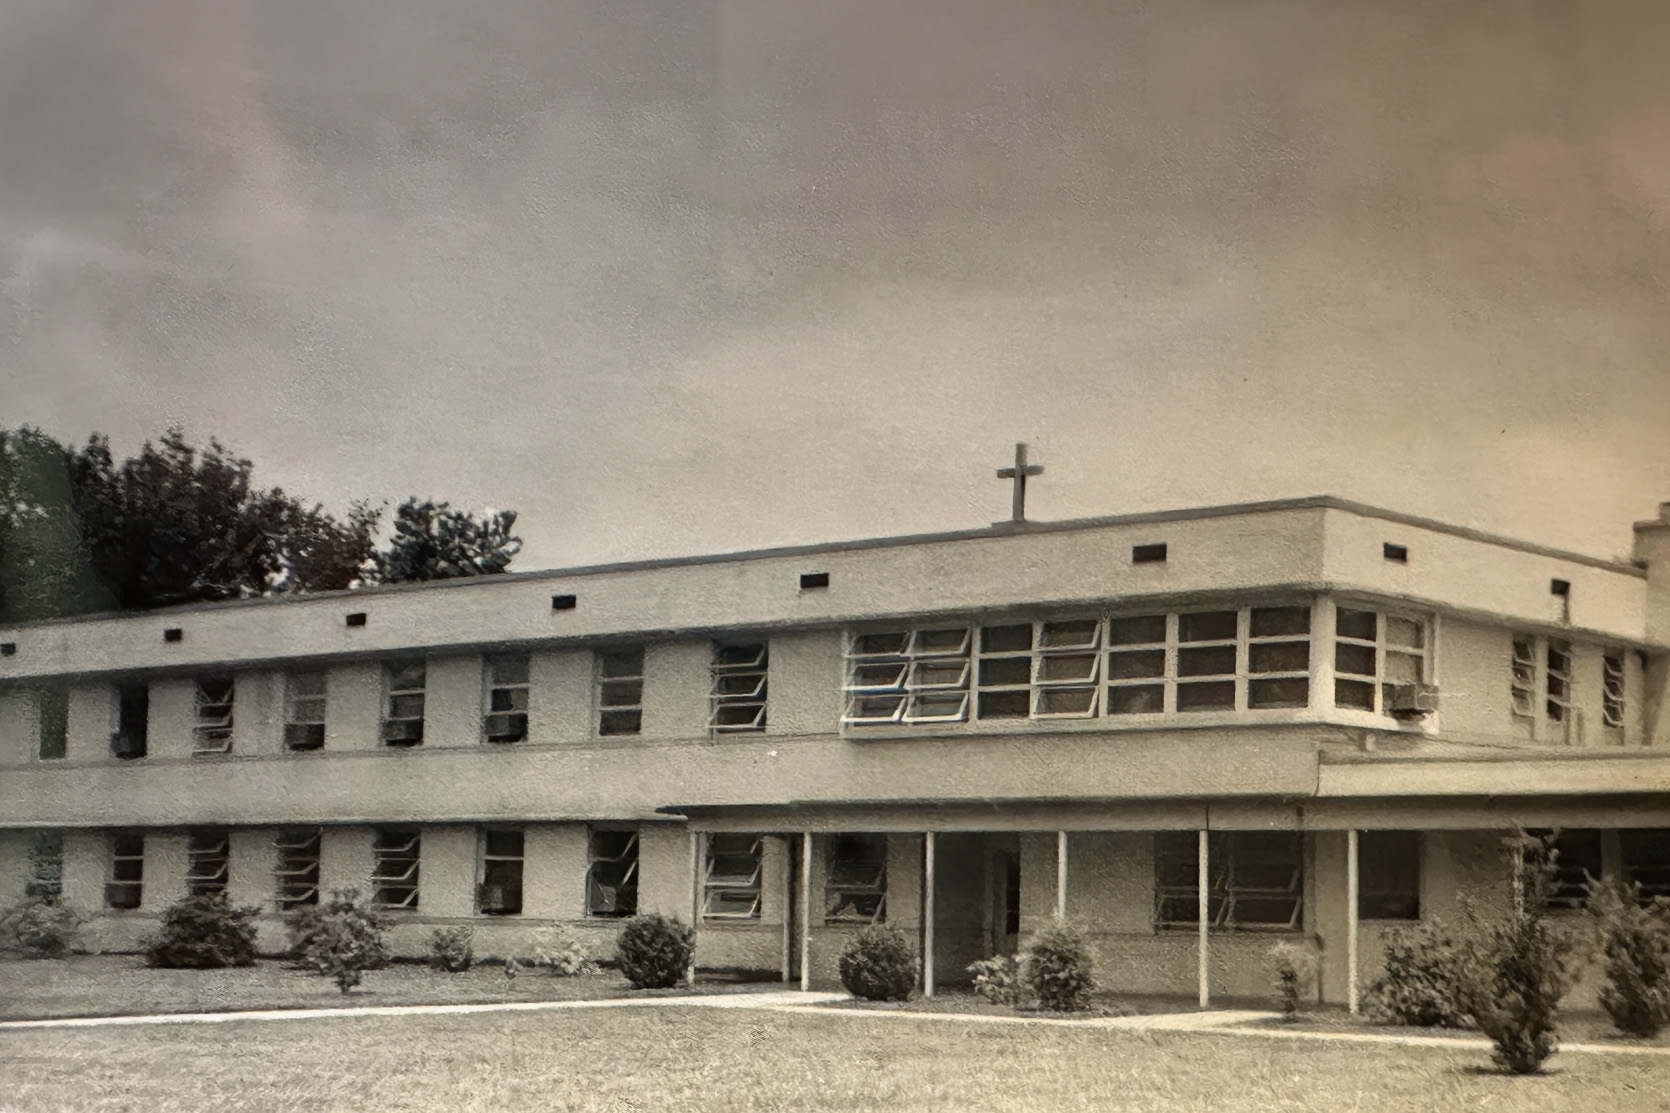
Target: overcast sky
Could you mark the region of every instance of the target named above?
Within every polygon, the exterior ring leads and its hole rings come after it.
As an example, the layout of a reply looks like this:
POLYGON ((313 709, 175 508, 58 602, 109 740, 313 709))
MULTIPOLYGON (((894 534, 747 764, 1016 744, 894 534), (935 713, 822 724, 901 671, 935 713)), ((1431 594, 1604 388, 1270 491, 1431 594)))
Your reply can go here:
POLYGON ((983 525, 1008 515, 1008 489, 991 474, 1024 438, 1046 466, 1029 505, 1044 520, 1327 492, 1602 555, 1626 552, 1630 526, 1670 491, 1670 4, 1655 0, 383 0, 0 0, 0 425, 32 422, 67 440, 107 431, 124 452, 175 422, 255 459, 260 479, 334 506, 413 493, 520 511, 524 568, 983 525))

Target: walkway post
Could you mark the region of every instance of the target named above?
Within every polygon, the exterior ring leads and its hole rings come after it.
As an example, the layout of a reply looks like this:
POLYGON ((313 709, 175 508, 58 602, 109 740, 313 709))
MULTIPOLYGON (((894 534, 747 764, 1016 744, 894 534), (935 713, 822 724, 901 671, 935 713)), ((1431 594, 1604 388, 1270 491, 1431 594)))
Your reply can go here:
POLYGON ((929 831, 924 833, 923 956, 922 989, 925 998, 933 998, 935 993, 934 954, 935 914, 935 861, 936 855, 935 832, 929 831))
POLYGON ((1350 1014, 1355 1015, 1359 1012, 1359 897, 1360 885, 1359 862, 1359 831, 1353 828, 1347 831, 1347 951, 1348 973, 1348 1007, 1350 1014))
MULTIPOLYGON (((696 936, 695 940, 698 946, 702 907, 702 897, 704 885, 704 864, 701 853, 702 845, 702 837, 700 832, 694 830, 690 831, 691 889, 691 927, 696 936)), ((694 985, 696 962, 693 954, 691 963, 687 973, 687 983, 694 985)))
POLYGON ((782 944, 781 951, 782 983, 791 983, 793 976, 793 947, 792 926, 794 922, 793 908, 796 898, 793 883, 794 844, 792 836, 784 835, 780 837, 782 842, 782 883, 781 888, 784 904, 782 924, 782 944))
POLYGON ((1059 830, 1057 842, 1057 887, 1055 916, 1056 922, 1064 922, 1066 918, 1068 865, 1068 833, 1064 830, 1059 830))
POLYGON ((1198 1005, 1203 1009, 1209 1006, 1209 895, 1210 887, 1208 831, 1203 828, 1198 831, 1197 864, 1198 969, 1198 1005))
POLYGON ((801 895, 801 972, 800 983, 802 992, 810 991, 810 924, 812 912, 811 897, 812 832, 802 832, 801 895))

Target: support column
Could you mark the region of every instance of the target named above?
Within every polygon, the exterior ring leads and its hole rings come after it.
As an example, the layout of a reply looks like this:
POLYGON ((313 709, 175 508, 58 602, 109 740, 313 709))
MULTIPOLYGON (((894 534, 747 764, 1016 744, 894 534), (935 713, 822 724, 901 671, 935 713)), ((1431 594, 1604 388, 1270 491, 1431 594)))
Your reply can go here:
MULTIPOLYGON (((701 921, 704 868, 702 856, 702 836, 700 832, 692 830, 690 834, 691 920, 692 931, 696 933, 695 942, 698 947, 701 921)), ((691 963, 686 975, 687 984, 694 985, 696 965, 695 953, 693 948, 691 963)))
POLYGON ((801 861, 801 968, 800 987, 803 992, 810 990, 810 924, 812 916, 811 893, 812 845, 812 832, 802 832, 801 861))
POLYGON ((1055 917, 1057 922, 1063 922, 1066 918, 1068 867, 1068 833, 1064 830, 1059 830, 1057 844, 1057 887, 1055 917))
POLYGON ((792 836, 782 835, 781 839, 783 843, 781 889, 783 903, 781 960, 782 982, 788 985, 793 979, 793 941, 794 907, 796 899, 793 882, 794 846, 792 836))
POLYGON ((933 831, 924 832, 924 869, 923 920, 923 957, 922 990, 925 998, 933 998, 935 991, 934 960, 935 911, 935 835, 933 831))
POLYGON ((1201 1008, 1208 1008, 1210 999, 1209 980, 1209 895, 1210 887, 1208 830, 1202 828, 1198 833, 1197 860, 1198 982, 1198 1003, 1201 1008))
POLYGON ((1360 886, 1359 863, 1359 831, 1354 828, 1347 831, 1347 923, 1348 1007, 1350 1014, 1357 1015, 1360 1007, 1359 974, 1359 898, 1360 886))

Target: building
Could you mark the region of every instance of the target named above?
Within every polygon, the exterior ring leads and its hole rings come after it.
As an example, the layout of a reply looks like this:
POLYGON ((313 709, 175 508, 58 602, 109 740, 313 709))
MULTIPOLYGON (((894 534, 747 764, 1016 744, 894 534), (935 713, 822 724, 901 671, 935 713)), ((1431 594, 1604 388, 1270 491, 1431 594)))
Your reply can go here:
POLYGON ((935 986, 1060 914, 1090 931, 1104 983, 1132 992, 1265 996, 1272 939, 1309 938, 1321 952, 1323 997, 1346 1002, 1377 969, 1387 928, 1454 911, 1461 894, 1508 901, 1513 872, 1498 850, 1507 831, 1558 827, 1569 903, 1585 872, 1670 891, 1670 510, 1638 527, 1635 563, 1595 559, 1325 497, 1056 523, 1008 523, 971 531, 86 617, 0 630, 0 894, 45 885, 101 913, 87 935, 97 948, 134 949, 172 900, 210 888, 268 909, 262 944, 281 945, 280 914, 341 886, 366 890, 397 919, 396 947, 419 954, 435 925, 475 924, 478 954, 521 954, 533 929, 561 921, 606 955, 621 917, 651 909, 698 919, 700 965, 773 971, 815 986, 833 983, 837 947, 857 925, 884 920, 918 935, 935 986))

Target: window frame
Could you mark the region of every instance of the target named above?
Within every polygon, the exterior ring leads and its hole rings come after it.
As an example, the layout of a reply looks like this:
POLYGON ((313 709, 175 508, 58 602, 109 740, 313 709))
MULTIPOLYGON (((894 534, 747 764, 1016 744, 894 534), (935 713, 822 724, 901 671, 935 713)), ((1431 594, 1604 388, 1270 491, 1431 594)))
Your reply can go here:
POLYGON ((227 892, 230 878, 231 851, 230 832, 222 828, 191 828, 187 833, 185 886, 188 896, 200 896, 227 892))
POLYGON ((386 660, 383 665, 383 706, 379 730, 382 747, 411 748, 423 745, 426 731, 427 697, 427 658, 386 660), (413 672, 417 674, 418 683, 412 683, 413 672))
POLYGON ((765 851, 765 835, 757 833, 712 832, 704 836, 701 916, 703 921, 715 923, 758 922, 761 916, 765 851), (751 866, 738 872, 721 872, 723 859, 738 863, 751 859, 751 866), (745 839, 749 845, 745 850, 736 849, 745 839))
POLYGON ((371 904, 378 909, 391 912, 415 912, 419 910, 421 895, 422 832, 419 828, 395 826, 372 828, 371 904), (391 895, 401 893, 406 895, 391 900, 391 895), (386 867, 398 872, 383 872, 386 867))
POLYGON ((642 735, 647 651, 643 643, 597 648, 593 654, 595 711, 594 726, 598 737, 633 736, 642 735), (631 664, 635 658, 636 669, 616 672, 609 671, 619 663, 631 664))
POLYGON ((526 653, 490 654, 483 659, 484 699, 482 718, 482 737, 485 742, 496 744, 512 744, 527 740, 529 732, 529 711, 531 699, 531 656, 526 653), (501 675, 501 669, 510 668, 509 679, 501 675), (502 702, 505 706, 501 708, 496 705, 502 702))
POLYGON ((31 700, 35 721, 35 744, 33 756, 38 761, 62 761, 68 757, 70 689, 68 685, 60 682, 46 682, 33 685, 31 689, 31 700))
POLYGON ((231 753, 234 743, 237 678, 233 673, 198 674, 195 678, 194 717, 192 735, 194 756, 211 756, 231 753))
POLYGON ((1423 892, 1425 845, 1424 833, 1420 831, 1366 829, 1358 831, 1358 918, 1363 921, 1418 922, 1422 919, 1424 904, 1423 892), (1395 844, 1406 840, 1412 843, 1412 859, 1402 863, 1395 862, 1387 872, 1395 876, 1382 885, 1374 868, 1385 860, 1374 861, 1377 842, 1381 854, 1407 852, 1408 847, 1398 848, 1395 844), (1401 870, 1413 873, 1413 888, 1400 887, 1396 876, 1401 870), (1397 902, 1406 902, 1411 910, 1382 914, 1383 909, 1397 907, 1397 902))
POLYGON ((143 831, 112 831, 107 837, 104 906, 107 911, 137 911, 143 907, 144 899, 145 849, 146 837, 143 831), (131 901, 114 899, 117 890, 132 890, 131 901), (122 877, 124 863, 137 863, 131 878, 122 877))
POLYGON ((824 904, 823 921, 824 925, 873 925, 886 923, 889 837, 884 833, 841 832, 828 835, 824 857, 824 904), (875 850, 873 855, 842 854, 843 847, 852 850, 863 846, 875 850), (838 879, 838 867, 851 867, 855 880, 838 879), (874 900, 873 911, 866 915, 864 902, 874 900), (859 869, 874 870, 874 874, 860 874, 859 869))
POLYGON ((618 920, 631 918, 637 914, 641 857, 640 831, 634 827, 591 825, 587 829, 588 866, 585 879, 585 914, 588 919, 618 920), (600 872, 609 872, 618 867, 623 867, 615 884, 606 887, 598 876, 600 872), (622 839, 617 853, 606 853, 605 840, 622 839))
POLYGON ((322 850, 322 827, 290 828, 279 831, 273 842, 275 861, 273 872, 274 886, 274 904, 280 913, 316 906, 320 903, 320 888, 323 857, 322 850))
POLYGON ((1629 701, 1627 650, 1602 648, 1602 661, 1601 728, 1622 733, 1626 730, 1629 701))
POLYGON ((1332 707, 1336 710, 1361 712, 1390 717, 1392 696, 1396 688, 1404 684, 1426 684, 1431 682, 1435 623, 1430 614, 1393 609, 1383 609, 1371 602, 1359 604, 1336 601, 1332 637, 1334 649, 1332 707), (1371 616, 1376 623, 1373 639, 1341 631, 1346 615, 1371 616), (1344 667, 1341 660, 1348 648, 1373 654, 1373 672, 1344 667), (1341 701, 1342 684, 1370 688, 1371 706, 1341 701), (1392 634, 1393 623, 1406 623, 1413 627, 1419 644, 1413 645, 1395 641, 1392 634), (1411 681, 1395 676, 1394 659, 1414 662, 1415 679, 1411 681))
POLYGON ((710 669, 709 731, 713 734, 761 733, 766 730, 769 694, 769 641, 762 639, 758 641, 718 640, 713 642, 710 669), (725 660, 728 653, 740 659, 725 660))
POLYGON ((115 724, 111 734, 110 749, 112 756, 126 761, 148 756, 148 742, 150 686, 146 680, 117 683, 114 688, 112 715, 115 724))
POLYGON ((293 670, 285 673, 285 694, 284 747, 287 752, 308 752, 322 750, 326 743, 329 689, 329 669, 293 670), (317 680, 317 691, 303 690, 300 684, 317 680), (300 732, 292 728, 306 728, 300 732))
POLYGON ((523 827, 495 827, 480 828, 478 846, 478 872, 476 898, 474 904, 477 914, 497 917, 518 916, 524 912, 525 892, 526 833, 523 827), (497 850, 494 845, 495 836, 501 838, 515 836, 515 852, 511 853, 501 845, 497 850), (504 894, 498 901, 489 901, 488 897, 494 888, 503 890, 504 894))
POLYGON ((64 831, 36 831, 28 851, 24 892, 26 898, 38 898, 47 903, 55 903, 62 899, 66 843, 64 831))
MULTIPOLYGON (((1292 934, 1304 931, 1308 851, 1303 831, 1230 830, 1209 832, 1208 859, 1208 931, 1254 934, 1292 934), (1287 921, 1241 919, 1235 916, 1239 905, 1260 902, 1291 902, 1292 910, 1287 921), (1260 837, 1289 840, 1295 851, 1293 863, 1260 861, 1250 842, 1260 837), (1243 873, 1289 865, 1293 874, 1285 886, 1255 885, 1241 879, 1243 873)), ((1156 932, 1199 928, 1198 831, 1163 831, 1155 833, 1153 922, 1156 932), (1186 918, 1167 915, 1168 906, 1190 909, 1186 918), (1178 877, 1193 875, 1193 882, 1166 881, 1168 871, 1178 877)))

